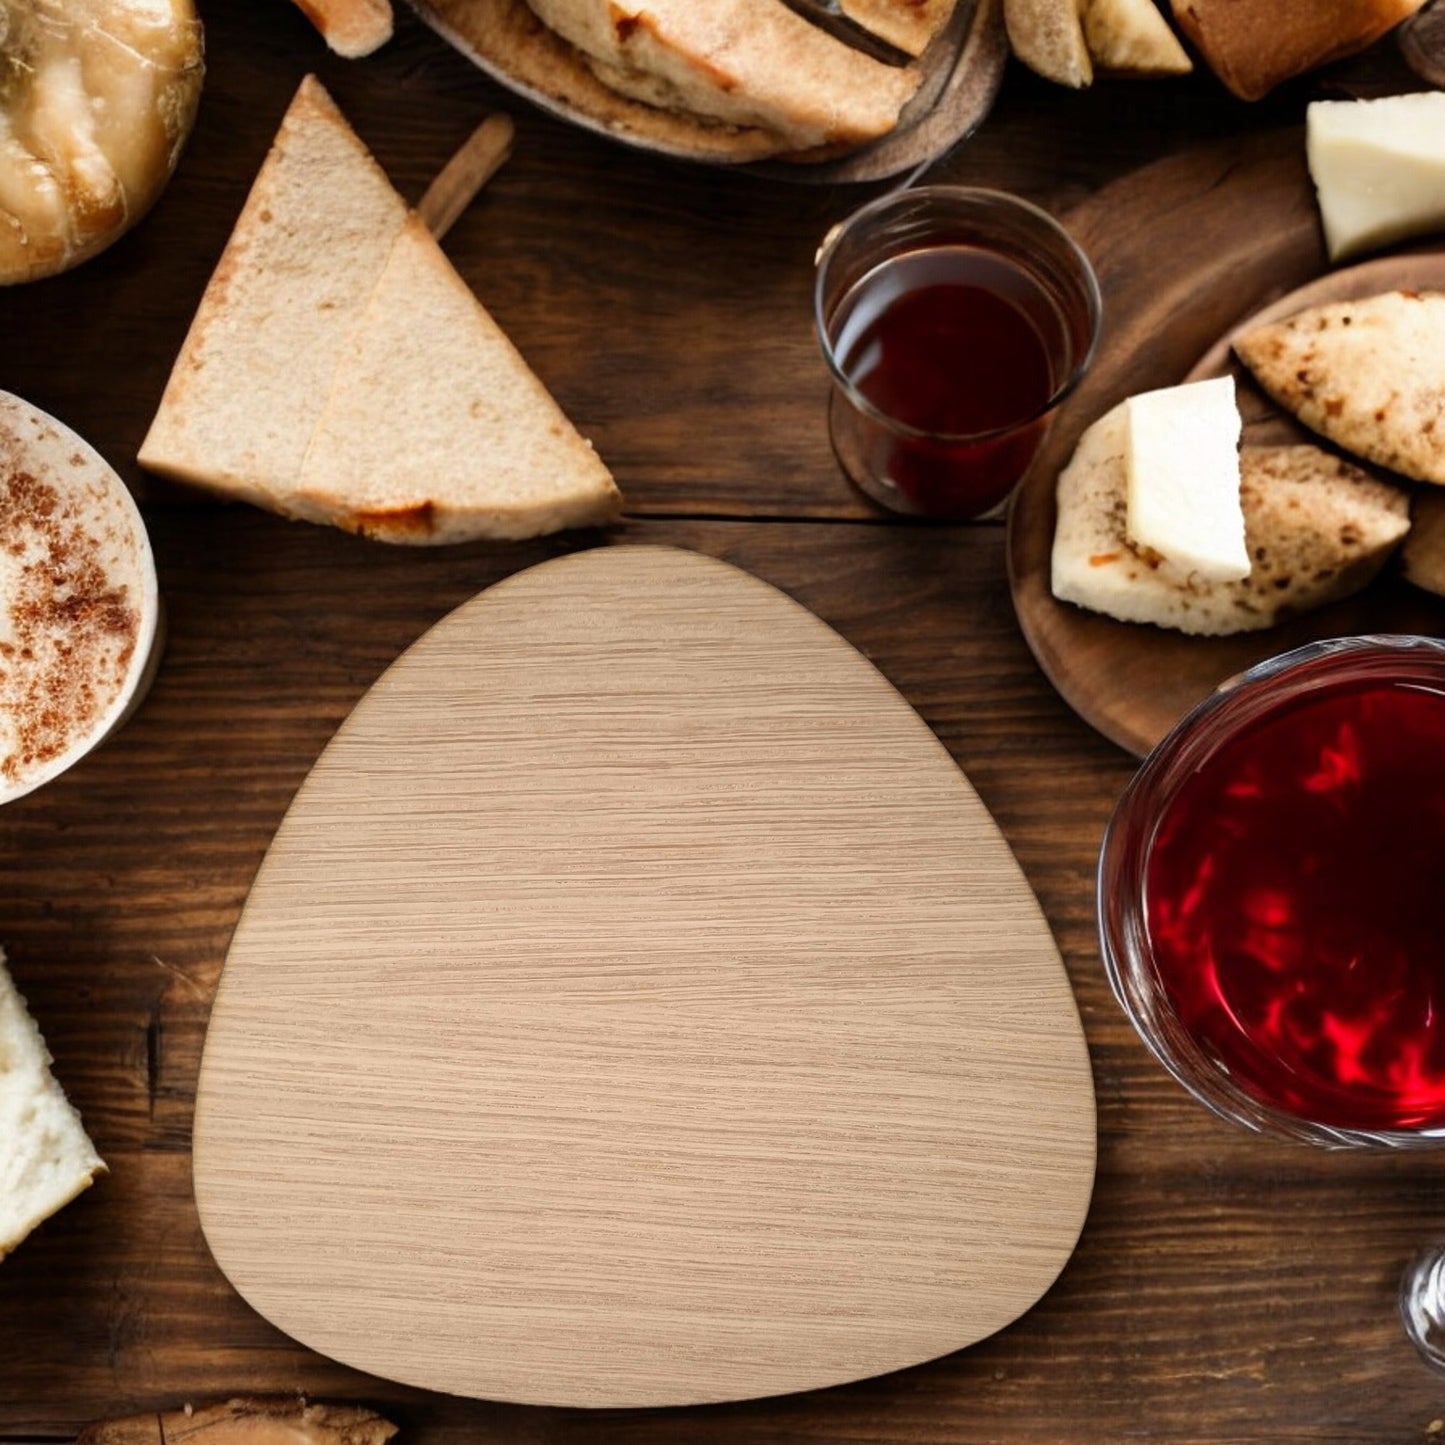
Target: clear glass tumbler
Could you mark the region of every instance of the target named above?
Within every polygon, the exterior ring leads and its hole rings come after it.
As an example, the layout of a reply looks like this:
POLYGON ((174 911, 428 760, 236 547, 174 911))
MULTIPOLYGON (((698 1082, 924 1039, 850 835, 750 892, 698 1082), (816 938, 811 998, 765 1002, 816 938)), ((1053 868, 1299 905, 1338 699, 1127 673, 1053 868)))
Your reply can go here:
MULTIPOLYGON (((1266 1135, 1325 1147, 1438 1148, 1445 1142, 1445 931, 1437 922, 1445 887, 1445 641, 1417 636, 1360 636, 1315 643, 1264 662, 1227 684, 1191 712, 1152 750, 1121 797, 1105 834, 1098 871, 1097 907, 1103 961, 1114 993, 1146 1045, 1191 1095, 1222 1117, 1266 1135)), ((1409 1265, 1400 1303, 1408 1332, 1428 1359, 1445 1366, 1445 1254, 1430 1249, 1409 1265)))
POLYGON ((1005 502, 1032 462, 1052 415, 1083 374, 1093 355, 1102 312, 1098 285, 1088 258, 1057 222, 1034 205, 1002 192, 952 186, 931 186, 894 192, 862 208, 830 232, 817 255, 814 321, 832 381, 828 419, 833 448, 844 473, 867 495, 898 512, 940 519, 966 519, 990 514, 1005 502))

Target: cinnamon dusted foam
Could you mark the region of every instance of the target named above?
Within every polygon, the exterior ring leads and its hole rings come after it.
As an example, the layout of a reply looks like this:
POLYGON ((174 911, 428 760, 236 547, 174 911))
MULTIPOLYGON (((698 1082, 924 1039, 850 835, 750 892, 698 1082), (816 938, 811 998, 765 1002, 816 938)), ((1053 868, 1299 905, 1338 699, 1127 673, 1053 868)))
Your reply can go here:
POLYGON ((140 516, 119 478, 83 440, 19 399, 0 392, 0 799, 24 793, 62 770, 103 737, 134 693, 153 639, 157 608, 153 564, 140 516))

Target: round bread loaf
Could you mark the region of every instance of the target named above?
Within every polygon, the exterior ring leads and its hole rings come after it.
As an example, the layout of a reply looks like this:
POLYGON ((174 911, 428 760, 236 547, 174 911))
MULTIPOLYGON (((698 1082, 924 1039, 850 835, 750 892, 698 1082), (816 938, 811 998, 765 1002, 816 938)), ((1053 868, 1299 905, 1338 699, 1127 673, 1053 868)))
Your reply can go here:
POLYGON ((195 117, 203 73, 202 32, 191 0, 0 0, 0 285, 35 279, 65 270, 108 246, 145 213, 166 184, 195 117))

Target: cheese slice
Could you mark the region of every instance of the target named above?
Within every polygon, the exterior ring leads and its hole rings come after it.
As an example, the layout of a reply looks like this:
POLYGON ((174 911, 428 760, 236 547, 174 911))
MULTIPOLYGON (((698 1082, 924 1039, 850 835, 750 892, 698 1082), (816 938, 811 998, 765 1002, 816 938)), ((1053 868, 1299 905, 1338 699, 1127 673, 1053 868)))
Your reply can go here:
POLYGON ((1445 92, 1435 91, 1393 96, 1374 100, 1312 103, 1307 109, 1307 156, 1318 197, 1329 255, 1333 260, 1445 227, 1445 92))
POLYGON ((1241 426, 1232 379, 1225 377, 1144 393, 1126 401, 1127 535, 1131 545, 1157 555, 1171 572, 1181 577, 1196 576, 1205 581, 1231 581, 1248 576, 1250 569, 1240 491, 1239 445, 1241 426))
POLYGON ((0 952, 0 1259, 14 1248, 40 1223, 84 1190, 105 1167, 86 1134, 78 1114, 51 1073, 51 1057, 37 1027, 4 966, 4 955, 0 952))

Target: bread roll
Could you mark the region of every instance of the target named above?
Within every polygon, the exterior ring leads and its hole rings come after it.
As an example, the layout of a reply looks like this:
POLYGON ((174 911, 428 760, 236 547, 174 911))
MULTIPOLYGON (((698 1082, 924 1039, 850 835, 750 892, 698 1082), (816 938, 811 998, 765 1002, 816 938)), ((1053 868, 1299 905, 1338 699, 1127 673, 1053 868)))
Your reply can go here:
POLYGON ((1243 100, 1257 100, 1284 81, 1326 63, 1361 50, 1420 9, 1424 0, 1172 0, 1174 13, 1181 27, 1225 85, 1243 100))
POLYGON ((148 210, 167 182, 193 123, 203 78, 202 33, 191 0, 0 0, 0 285, 53 275, 90 257, 118 238, 148 210))

